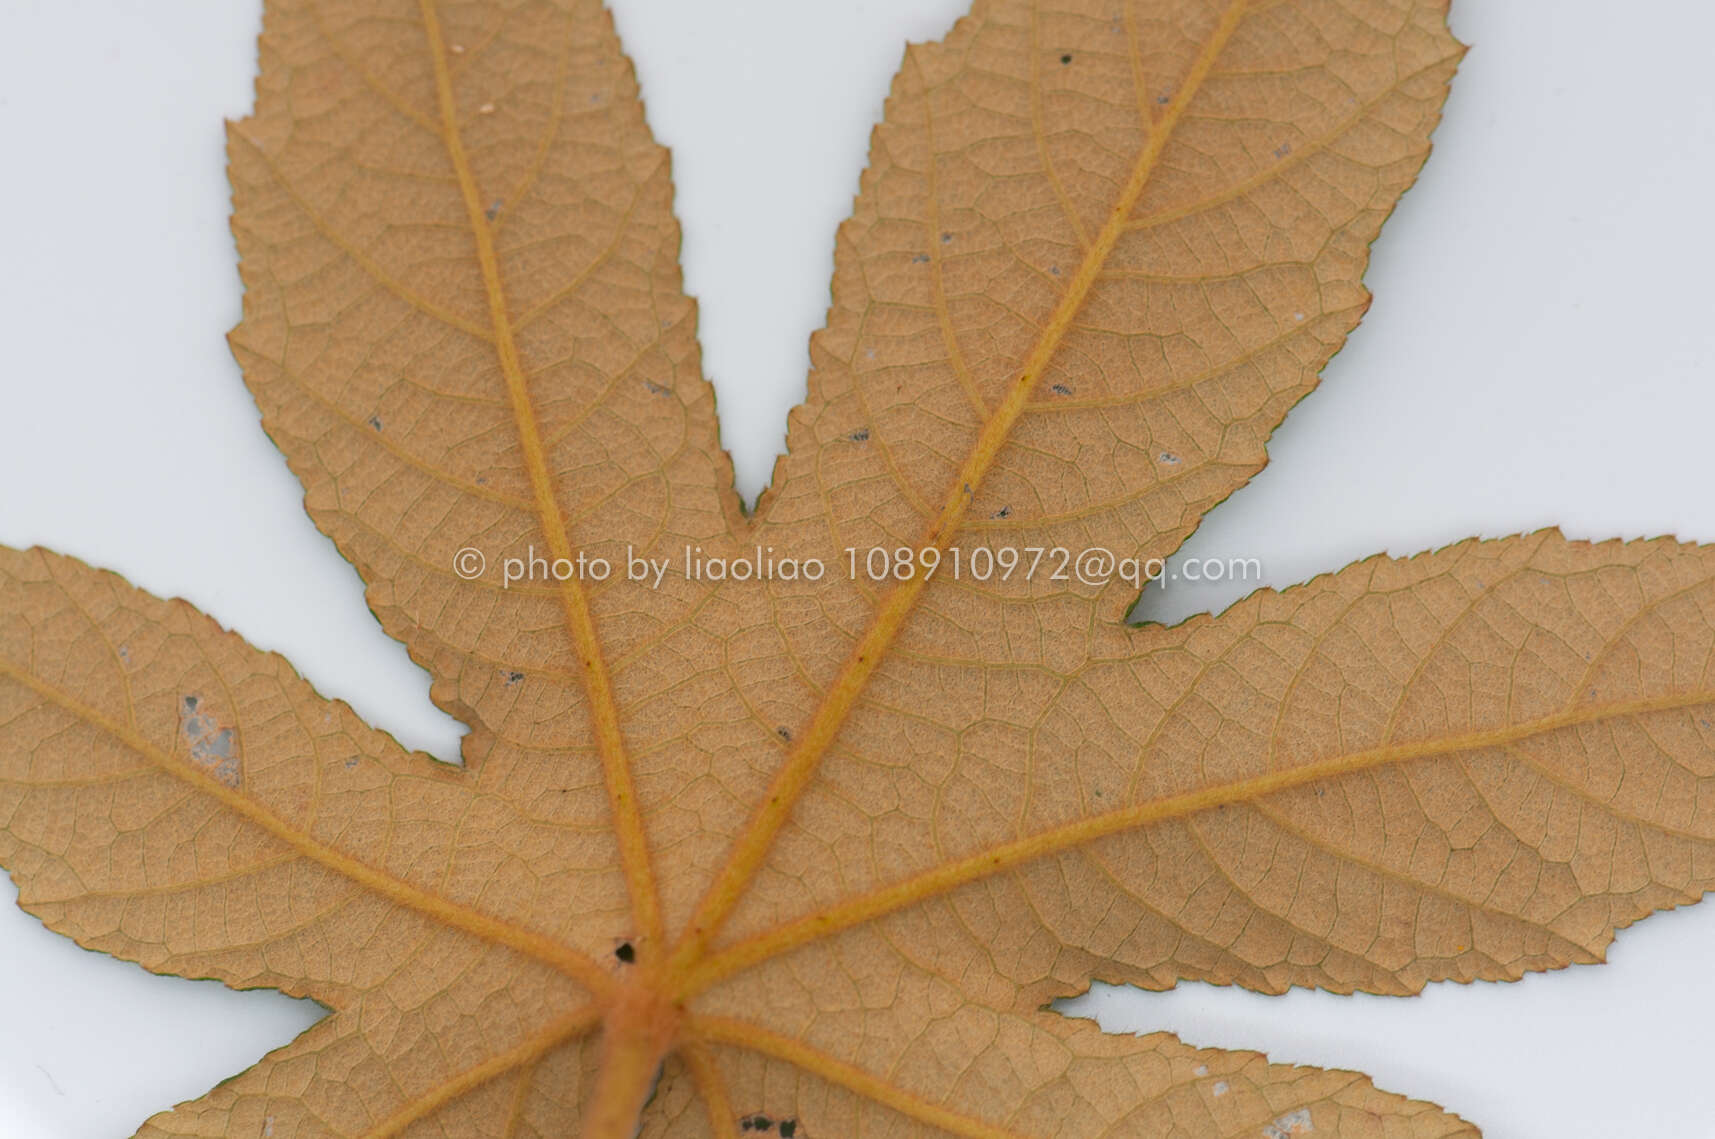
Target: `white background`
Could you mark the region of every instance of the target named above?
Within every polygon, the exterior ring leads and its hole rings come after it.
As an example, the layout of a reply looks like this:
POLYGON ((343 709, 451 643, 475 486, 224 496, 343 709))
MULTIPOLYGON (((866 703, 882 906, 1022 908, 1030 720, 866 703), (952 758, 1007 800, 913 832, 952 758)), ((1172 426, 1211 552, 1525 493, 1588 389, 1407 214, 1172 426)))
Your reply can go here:
MULTIPOLYGON (((1709 279, 1715 166, 1714 7, 1698 0, 1459 0, 1453 26, 1472 45, 1425 173, 1375 247, 1373 311, 1315 393, 1274 437, 1272 466, 1214 514, 1187 553, 1260 557, 1272 585, 1286 585, 1380 549, 1403 555, 1471 534, 1498 536, 1557 522, 1576 537, 1656 535, 1715 540, 1715 331, 1709 279)), ((248 109, 258 15, 256 0, 6 0, 0 25, 0 542, 49 545, 122 572, 153 593, 185 596, 260 646, 285 652, 324 694, 341 697, 408 744, 453 758, 460 729, 428 704, 426 678, 366 612, 356 575, 303 516, 299 488, 266 438, 222 337, 239 315, 220 121, 248 109)), ((781 444, 786 409, 802 397, 808 334, 823 318, 835 225, 846 212, 902 41, 940 36, 964 0, 614 0, 657 134, 674 149, 688 288, 702 303, 703 344, 744 494, 754 497, 781 444)), ((1494 1139, 1715 1135, 1715 905, 1658 916, 1619 937, 1609 963, 1503 985, 1437 986, 1421 998, 1260 997, 1190 985, 1168 995, 1102 991, 1082 1005, 1111 1029, 1173 1028, 1194 1043, 1263 1048, 1274 1058, 1367 1070, 1385 1087, 1437 1101, 1485 1126, 1494 1139)), ((77 949, 10 905, 11 887, 0 878, 0 1135, 10 1139, 104 1139, 129 1134, 148 1113, 199 1094, 312 1023, 315 1005, 163 977, 77 949)), ((1174 615, 1226 605, 1239 591, 1183 587, 1164 599, 1174 615)))

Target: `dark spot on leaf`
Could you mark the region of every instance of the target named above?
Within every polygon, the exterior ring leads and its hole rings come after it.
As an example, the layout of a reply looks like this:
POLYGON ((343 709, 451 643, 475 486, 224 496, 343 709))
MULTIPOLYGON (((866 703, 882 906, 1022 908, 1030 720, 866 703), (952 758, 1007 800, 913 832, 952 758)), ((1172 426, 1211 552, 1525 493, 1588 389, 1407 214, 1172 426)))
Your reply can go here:
POLYGON ((1290 142, 1286 142, 1274 149, 1273 154, 1278 159, 1284 158, 1291 153, 1292 149, 1290 142))
POLYGON ((952 239, 952 234, 949 232, 943 232, 940 239, 943 244, 950 243, 952 239))
POLYGON ((866 426, 853 431, 848 437, 853 442, 865 442, 869 440, 870 436, 870 431, 866 426))
POLYGON ((789 742, 792 738, 792 733, 788 727, 782 725, 777 728, 777 734, 784 740, 789 742))
POLYGON ((506 682, 508 686, 514 685, 520 682, 524 679, 524 673, 516 671, 510 671, 506 673, 506 682))
POLYGON ((794 1139, 797 1132, 797 1121, 794 1119, 788 1119, 780 1122, 778 1130, 783 1139, 794 1139))
POLYGON ((917 254, 912 259, 912 264, 920 264, 929 262, 930 258, 927 254, 917 254))
POLYGON ((1009 518, 1011 511, 1009 505, 1002 507, 992 515, 993 518, 1002 519, 1009 518))
POLYGON ((1060 57, 1060 63, 1063 65, 1068 65, 1072 60, 1072 54, 1062 54, 1060 57))
POLYGON ((1157 97, 1156 101, 1158 105, 1165 105, 1170 102, 1171 97, 1169 93, 1163 93, 1157 97))
POLYGON ((670 395, 670 389, 666 387, 648 380, 643 381, 645 388, 655 395, 664 397, 670 395))
POLYGON ((1068 396, 1072 394, 1072 389, 1062 383, 1056 383, 1051 386, 1051 391, 1058 395, 1068 396))
POLYGON ((194 712, 198 706, 199 702, 199 697, 192 695, 188 695, 183 698, 184 709, 187 713, 194 712))
POLYGON ((485 214, 488 220, 493 221, 495 220, 502 207, 502 200, 497 198, 485 209, 485 214))
POLYGON ((615 957, 624 964, 633 964, 636 959, 636 952, 634 946, 629 942, 622 942, 614 951, 615 957))
POLYGON ((378 416, 371 416, 367 423, 378 432, 382 430, 382 423, 378 416))

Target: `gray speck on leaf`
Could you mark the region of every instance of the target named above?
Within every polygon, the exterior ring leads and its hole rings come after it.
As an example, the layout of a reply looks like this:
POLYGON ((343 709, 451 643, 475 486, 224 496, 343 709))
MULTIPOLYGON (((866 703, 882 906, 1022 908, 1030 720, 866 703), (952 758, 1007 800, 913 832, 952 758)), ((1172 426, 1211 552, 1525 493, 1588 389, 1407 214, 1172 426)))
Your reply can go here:
POLYGON ((1279 1117, 1263 1128, 1262 1134, 1265 1139, 1290 1139, 1290 1137, 1308 1135, 1314 1130, 1309 1109, 1302 1107, 1279 1117))
POLYGON ((382 430, 383 425, 378 416, 371 416, 367 423, 378 432, 382 430))
POLYGON ((183 698, 180 732, 185 741, 191 762, 202 768, 224 785, 235 788, 241 784, 241 764, 233 728, 221 725, 215 716, 205 711, 199 711, 200 699, 192 694, 183 698))

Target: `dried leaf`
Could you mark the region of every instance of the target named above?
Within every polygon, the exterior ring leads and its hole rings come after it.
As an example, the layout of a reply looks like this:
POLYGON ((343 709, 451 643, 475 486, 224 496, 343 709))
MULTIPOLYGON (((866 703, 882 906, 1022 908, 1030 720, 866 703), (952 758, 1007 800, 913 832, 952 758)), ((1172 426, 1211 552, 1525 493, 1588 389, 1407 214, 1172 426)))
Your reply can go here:
POLYGON ((839 246, 832 309, 774 486, 752 520, 739 511, 680 283, 667 157, 648 135, 631 70, 598 3, 268 0, 255 116, 231 128, 231 169, 246 299, 233 350, 318 524, 360 570, 379 620, 432 673, 435 702, 470 724, 461 769, 410 753, 195 611, 48 552, 0 552, 0 853, 28 910, 80 943, 161 971, 318 998, 332 1015, 251 1070, 144 1125, 143 1136, 669 1136, 1468 1136, 1469 1124, 1362 1079, 1154 1037, 1115 1038, 1042 1009, 1097 977, 1165 988, 1181 980, 1390 993, 1599 960, 1617 928, 1713 887, 1715 551, 1666 541, 1585 545, 1548 532, 1359 565, 1170 629, 1119 622, 1136 589, 1114 579, 974 572, 1031 547, 1163 558, 1265 461, 1264 441, 1360 317, 1367 245, 1420 166, 1458 56, 1441 0, 982 0, 943 42, 909 50, 839 246), (752 559, 751 581, 707 570, 752 559))

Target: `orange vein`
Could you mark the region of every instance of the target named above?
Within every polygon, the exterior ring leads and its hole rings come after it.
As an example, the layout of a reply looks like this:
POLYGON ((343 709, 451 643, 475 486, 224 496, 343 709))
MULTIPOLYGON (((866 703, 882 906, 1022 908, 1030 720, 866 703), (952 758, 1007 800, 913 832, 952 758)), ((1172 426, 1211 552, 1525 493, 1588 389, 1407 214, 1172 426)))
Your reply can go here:
POLYGON ((540 1061, 539 1057, 531 1060, 520 1067, 512 1101, 501 1139, 514 1139, 522 1122, 536 1070, 540 1061))
MULTIPOLYGON (((974 412, 979 416, 987 414, 986 405, 965 360, 951 318, 946 296, 944 274, 944 254, 936 237, 941 231, 937 164, 935 160, 933 94, 923 75, 916 53, 912 51, 906 57, 917 77, 923 106, 923 126, 926 148, 931 157, 924 167, 926 214, 924 229, 929 261, 929 280, 934 309, 949 363, 974 412)), ((902 492, 907 484, 900 479, 902 492)))
POLYGON ((738 1134, 735 1113, 717 1062, 705 1044, 700 1041, 693 1041, 681 1048, 680 1055, 689 1069, 705 1106, 714 1139, 737 1139, 738 1134))
MULTIPOLYGON (((741 897, 818 766, 925 587, 927 578, 919 576, 894 588, 881 602, 872 622, 822 700, 810 724, 777 772, 757 811, 732 848, 723 867, 703 897, 671 960, 675 969, 686 970, 696 963, 741 897)), ((1067 334, 1143 192, 1177 122, 1242 19, 1247 0, 1234 0, 1142 151, 1121 194, 1019 373, 985 424, 954 482, 942 510, 923 535, 922 546, 943 549, 951 542, 977 490, 1025 409, 1037 380, 1067 334)))
POLYGON ((559 1018, 518 1045, 460 1073, 390 1116, 378 1126, 364 1133, 360 1139, 395 1139, 410 1127, 461 1096, 507 1073, 533 1063, 552 1049, 587 1032, 600 1021, 600 1013, 594 1005, 587 1005, 559 1018))
POLYGON ((1056 171, 1050 154, 1042 101, 1042 54, 1040 40, 1040 10, 1036 4, 1032 4, 1030 13, 1029 52, 1031 77, 1029 87, 1029 99, 1033 134, 1039 161, 1067 222, 1080 246, 1087 248, 1089 241, 1083 221, 1056 171))
MULTIPOLYGON (((433 0, 419 0, 432 60, 444 142, 466 206, 488 302, 496 351, 514 413, 522 452, 545 539, 555 559, 576 559, 557 499, 537 416, 518 352, 485 206, 460 135, 447 53, 433 0)), ((562 609, 578 656, 604 776, 623 871, 643 954, 661 942, 662 924, 646 836, 621 730, 609 674, 583 585, 573 576, 559 585, 562 609)))
POLYGON ((1236 803, 1243 803, 1320 780, 1337 778, 1381 766, 1454 753, 1513 746, 1526 738, 1591 722, 1627 717, 1715 702, 1715 691, 1703 690, 1632 701, 1578 706, 1557 714, 1501 728, 1374 748, 1145 802, 1072 822, 968 856, 809 914, 749 938, 710 958, 689 973, 682 994, 687 997, 724 978, 798 947, 980 879, 1116 833, 1236 803))
POLYGON ((340 236, 327 219, 308 202, 285 177, 275 160, 252 139, 235 129, 232 135, 252 150, 266 168, 277 186, 293 203, 322 238, 355 263, 372 279, 412 309, 484 342, 491 340, 491 332, 454 312, 437 305, 418 294, 389 274, 381 264, 361 251, 356 245, 340 236))
POLYGON ((888 1108, 908 1118, 968 1139, 1026 1139, 1017 1133, 950 1110, 904 1090, 880 1078, 819 1051, 794 1038, 783 1036, 746 1021, 720 1017, 692 1016, 686 1028, 697 1039, 739 1047, 786 1062, 888 1108))
POLYGON ((252 798, 168 754, 132 728, 113 721, 95 709, 0 658, 0 674, 30 689, 79 719, 112 736, 169 775, 220 802, 223 807, 277 839, 305 857, 397 903, 446 925, 494 943, 504 945, 560 970, 600 996, 613 988, 611 975, 586 954, 544 936, 421 889, 312 838, 252 798))

